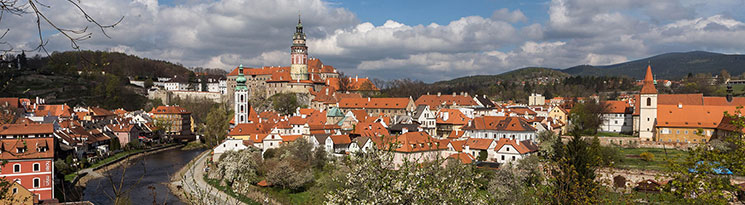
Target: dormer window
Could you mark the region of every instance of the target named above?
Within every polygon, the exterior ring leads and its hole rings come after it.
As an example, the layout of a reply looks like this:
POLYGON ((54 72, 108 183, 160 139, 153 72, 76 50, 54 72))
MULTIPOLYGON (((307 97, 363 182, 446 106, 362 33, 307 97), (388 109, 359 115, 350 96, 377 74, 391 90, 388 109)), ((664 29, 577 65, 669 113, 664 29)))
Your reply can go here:
POLYGON ((20 147, 18 148, 17 149, 17 153, 25 153, 26 152, 26 148, 24 147, 20 147))

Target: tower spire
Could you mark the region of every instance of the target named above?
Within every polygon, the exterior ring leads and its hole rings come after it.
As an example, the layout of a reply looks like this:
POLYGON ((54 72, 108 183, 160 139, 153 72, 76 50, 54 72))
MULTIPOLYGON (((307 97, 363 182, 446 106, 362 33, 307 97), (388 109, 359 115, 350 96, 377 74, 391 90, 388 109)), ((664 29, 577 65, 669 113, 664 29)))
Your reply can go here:
POLYGON ((653 75, 651 69, 651 65, 648 65, 646 72, 645 77, 643 81, 643 85, 641 90, 641 94, 656 94, 657 92, 656 88, 655 88, 653 75))

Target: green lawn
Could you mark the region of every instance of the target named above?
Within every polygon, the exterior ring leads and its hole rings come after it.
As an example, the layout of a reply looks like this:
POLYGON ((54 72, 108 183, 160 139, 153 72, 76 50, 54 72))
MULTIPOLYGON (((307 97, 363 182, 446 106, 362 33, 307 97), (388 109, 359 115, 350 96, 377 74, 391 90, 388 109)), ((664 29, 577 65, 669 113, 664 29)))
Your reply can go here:
POLYGON ((77 175, 77 173, 72 173, 68 174, 64 176, 64 180, 68 182, 72 182, 77 175))
POLYGON ((95 163, 91 165, 91 168, 96 168, 104 164, 123 157, 129 154, 144 151, 141 149, 137 149, 133 150, 129 150, 118 153, 112 156, 106 158, 102 160, 100 160, 95 163))
POLYGON ((633 137, 635 136, 623 134, 611 132, 597 132, 596 136, 601 137, 633 137))
POLYGON ((623 168, 644 169, 648 169, 661 171, 665 171, 668 164, 668 159, 676 161, 681 161, 687 156, 687 152, 674 149, 667 149, 667 150, 656 148, 620 148, 619 150, 622 156, 622 160, 616 164, 616 167, 623 168), (646 161, 642 160, 639 155, 644 152, 648 152, 654 155, 654 158, 650 161, 646 161))

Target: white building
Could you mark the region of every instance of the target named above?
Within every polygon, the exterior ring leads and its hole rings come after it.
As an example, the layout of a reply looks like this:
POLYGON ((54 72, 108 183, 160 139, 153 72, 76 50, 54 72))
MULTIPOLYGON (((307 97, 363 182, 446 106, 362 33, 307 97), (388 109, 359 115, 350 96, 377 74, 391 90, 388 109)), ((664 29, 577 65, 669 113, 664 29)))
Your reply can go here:
POLYGON ((413 116, 413 120, 419 123, 421 128, 431 136, 437 136, 436 129, 436 116, 434 112, 430 110, 430 109, 429 105, 418 105, 415 111, 413 116))
POLYGON ((224 142, 217 146, 213 149, 213 161, 218 161, 221 155, 226 152, 229 151, 236 151, 246 149, 248 148, 248 142, 244 142, 244 140, 236 139, 226 139, 224 142))
POLYGON ((518 117, 490 116, 485 116, 481 117, 477 117, 470 121, 468 125, 462 128, 465 132, 465 135, 472 138, 495 139, 503 139, 503 138, 522 141, 524 140, 535 141, 536 137, 536 129, 529 123, 525 119, 518 117))
POLYGON ((508 139, 499 139, 496 144, 497 144, 494 149, 496 152, 495 157, 495 161, 499 163, 507 163, 517 161, 538 151, 538 146, 529 141, 520 141, 508 139))
POLYGON ((633 130, 633 119, 632 115, 633 113, 629 104, 623 101, 605 101, 601 103, 608 108, 606 112, 602 114, 603 122, 599 128, 599 131, 603 132, 626 133, 631 133, 633 130))

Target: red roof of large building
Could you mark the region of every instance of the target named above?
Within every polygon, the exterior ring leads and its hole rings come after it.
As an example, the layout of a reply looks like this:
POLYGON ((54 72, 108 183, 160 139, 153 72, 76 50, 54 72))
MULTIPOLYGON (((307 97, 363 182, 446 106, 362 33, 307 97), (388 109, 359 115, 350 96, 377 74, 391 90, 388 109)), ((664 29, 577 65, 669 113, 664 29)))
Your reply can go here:
POLYGON ((44 137, 42 138, 24 138, 4 139, 0 140, 0 150, 3 150, 0 154, 0 158, 6 160, 30 159, 49 158, 54 158, 54 138, 50 137, 44 137), (18 152, 20 148, 24 152, 18 152), (40 150, 46 150, 42 152, 40 150))
POLYGON ((627 102, 623 101, 604 101, 600 103, 607 108, 606 109, 605 113, 608 114, 624 114, 631 113, 631 111, 632 111, 630 106, 627 102))
POLYGON ((339 103, 339 108, 355 108, 360 109, 364 108, 369 109, 376 109, 380 108, 385 109, 405 109, 409 103, 410 98, 342 98, 339 103))
POLYGON ((478 105, 476 101, 471 97, 464 95, 421 95, 415 102, 416 105, 428 105, 432 108, 436 108, 442 105, 449 106, 455 105, 462 106, 474 106, 478 105))
MULTIPOLYGON (((447 149, 448 140, 439 140, 430 136, 425 132, 408 132, 395 137, 392 136, 393 140, 392 143, 398 146, 393 151, 400 152, 414 152, 431 151, 442 150, 447 149)), ((385 147, 386 145, 382 145, 385 147)))
POLYGON ((0 125, 0 135, 20 135, 41 134, 52 134, 54 131, 53 124, 47 124, 6 124, 0 125))
POLYGON ((536 129, 529 124, 526 120, 520 117, 513 117, 491 116, 484 116, 482 117, 477 117, 472 120, 470 125, 463 128, 465 130, 491 130, 514 131, 536 131, 536 129))
POLYGON ((19 108, 19 98, 0 98, 0 106, 6 106, 6 105, 12 108, 19 108))
POLYGON ((716 128, 721 121, 725 111, 732 113, 736 110, 736 106, 712 106, 690 105, 658 105, 657 116, 657 121, 656 125, 659 127, 678 127, 701 128, 716 128))

